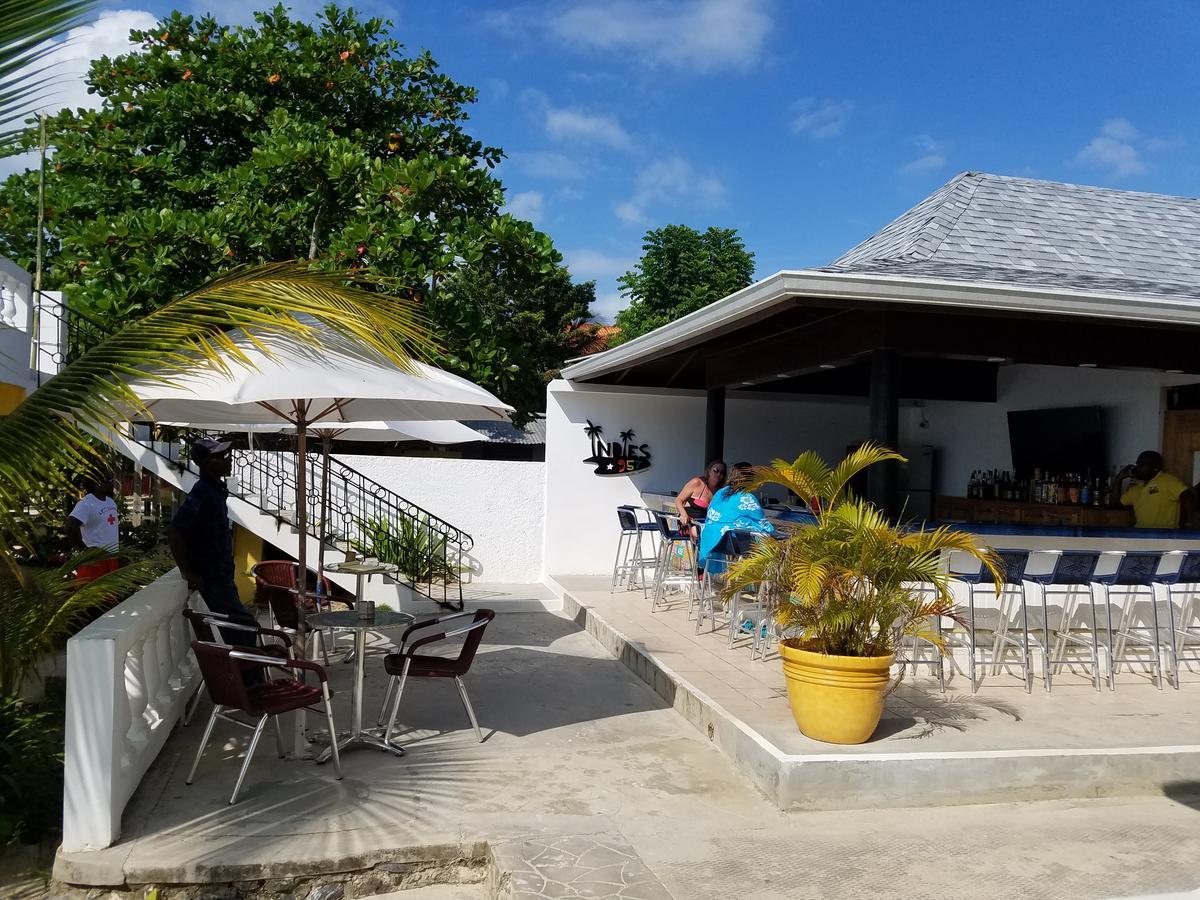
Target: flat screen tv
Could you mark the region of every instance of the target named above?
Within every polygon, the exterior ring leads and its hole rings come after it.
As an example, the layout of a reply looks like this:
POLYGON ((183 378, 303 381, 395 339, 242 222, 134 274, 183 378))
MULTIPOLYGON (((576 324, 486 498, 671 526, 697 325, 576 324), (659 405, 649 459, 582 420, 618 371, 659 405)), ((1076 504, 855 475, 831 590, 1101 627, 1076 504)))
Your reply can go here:
POLYGON ((1008 412, 1009 437, 1014 471, 1018 478, 1031 478, 1035 469, 1058 474, 1073 473, 1095 476, 1105 472, 1108 464, 1106 450, 1102 407, 1087 406, 1016 411, 1008 412))

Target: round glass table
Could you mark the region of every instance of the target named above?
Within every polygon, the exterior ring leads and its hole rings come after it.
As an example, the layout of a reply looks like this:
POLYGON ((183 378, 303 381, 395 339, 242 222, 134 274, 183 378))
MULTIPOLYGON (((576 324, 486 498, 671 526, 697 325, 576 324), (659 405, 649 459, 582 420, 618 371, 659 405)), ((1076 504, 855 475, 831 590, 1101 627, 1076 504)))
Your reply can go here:
MULTIPOLYGON (((338 752, 359 744, 372 746, 403 756, 404 750, 398 745, 388 741, 380 729, 363 729, 362 724, 362 710, 365 667, 366 634, 377 630, 411 625, 416 617, 406 613, 378 609, 368 618, 361 617, 356 610, 323 612, 310 615, 307 619, 313 626, 338 631, 352 632, 354 636, 354 653, 355 671, 352 692, 352 718, 351 729, 348 734, 338 736, 338 752)), ((317 758, 317 763, 324 763, 332 757, 332 748, 327 748, 317 758)))

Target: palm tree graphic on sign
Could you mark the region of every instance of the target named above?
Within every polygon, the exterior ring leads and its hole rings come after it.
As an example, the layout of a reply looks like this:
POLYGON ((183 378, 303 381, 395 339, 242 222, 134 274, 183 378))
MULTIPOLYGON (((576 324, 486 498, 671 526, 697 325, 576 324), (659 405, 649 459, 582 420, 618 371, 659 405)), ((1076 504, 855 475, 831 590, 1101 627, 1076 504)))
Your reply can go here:
POLYGON ((609 443, 602 440, 603 428, 588 420, 585 433, 591 442, 592 455, 583 462, 595 464, 595 474, 603 476, 625 475, 648 468, 650 464, 650 454, 646 444, 636 445, 632 442, 636 433, 631 429, 620 432, 620 443, 614 442, 609 443))

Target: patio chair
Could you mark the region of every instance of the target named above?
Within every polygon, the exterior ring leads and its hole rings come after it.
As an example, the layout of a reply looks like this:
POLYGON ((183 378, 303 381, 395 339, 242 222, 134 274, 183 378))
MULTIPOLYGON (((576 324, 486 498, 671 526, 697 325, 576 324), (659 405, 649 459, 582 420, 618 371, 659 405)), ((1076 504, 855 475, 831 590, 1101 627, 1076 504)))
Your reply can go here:
POLYGON ((649 510, 623 504, 617 508, 620 531, 613 571, 610 593, 615 592, 619 583, 625 582, 626 589, 633 590, 635 579, 641 582, 644 598, 648 596, 649 586, 645 577, 646 569, 655 569, 655 555, 646 556, 643 552, 643 537, 650 536, 651 540, 659 534, 657 525, 653 520, 643 521, 639 519, 639 512, 650 514, 649 510))
POLYGON ((390 744, 396 724, 396 718, 406 682, 409 677, 436 678, 454 678, 461 700, 478 740, 484 740, 462 679, 469 671, 481 642, 485 628, 495 617, 494 610, 480 609, 473 612, 462 612, 423 621, 409 626, 401 637, 398 651, 384 657, 384 669, 390 676, 377 724, 382 726, 386 716, 388 725, 385 738, 390 744), (456 658, 418 653, 418 649, 466 634, 456 658), (416 632, 456 620, 469 618, 471 622, 462 627, 421 636, 409 643, 410 637, 416 632))
POLYGON ((698 583, 698 574, 696 570, 695 543, 688 531, 682 528, 678 515, 652 511, 659 534, 659 540, 654 591, 651 611, 655 612, 664 600, 667 589, 673 587, 685 589, 690 601, 695 595, 698 583), (673 560, 677 549, 681 550, 682 570, 673 566, 673 560))
MULTIPOLYGON (((689 607, 689 618, 694 608, 696 617, 696 634, 700 633, 706 614, 716 627, 716 599, 729 564, 750 552, 755 541, 755 532, 744 529, 732 529, 723 533, 706 558, 701 571, 699 588, 689 607)), ((734 597, 730 604, 730 615, 736 606, 739 598, 734 597)))
MULTIPOLYGON (((255 602, 259 605, 265 605, 270 611, 273 622, 281 629, 295 634, 300 623, 296 604, 298 563, 288 560, 272 560, 255 564, 250 571, 255 580, 255 602)), ((328 609, 332 586, 327 578, 321 578, 321 585, 324 600, 320 600, 321 592, 312 593, 312 587, 317 584, 315 574, 311 580, 312 584, 305 593, 305 612, 328 609)), ((327 644, 333 640, 332 635, 327 639, 323 629, 314 629, 315 640, 313 654, 315 659, 318 643, 325 664, 329 665, 327 644)))
POLYGON ((201 743, 185 783, 191 784, 216 722, 218 718, 252 730, 253 734, 228 804, 235 804, 267 719, 274 721, 279 757, 283 758, 285 751, 278 715, 302 709, 312 709, 319 700, 322 704, 328 728, 336 776, 340 781, 342 773, 326 672, 322 666, 305 660, 285 659, 195 640, 191 645, 199 665, 204 683, 214 703, 214 708, 206 726, 201 743), (291 676, 266 680, 250 686, 244 682, 243 672, 246 666, 314 672, 320 686, 309 685, 291 676), (259 719, 255 725, 233 717, 229 712, 241 712, 259 719))
POLYGON ((968 617, 964 641, 959 640, 956 630, 950 634, 948 643, 952 646, 963 646, 969 651, 969 672, 972 694, 978 691, 978 666, 992 665, 992 674, 999 674, 1001 667, 1009 665, 1008 656, 1013 649, 1020 655, 1016 664, 1022 669, 1026 692, 1031 693, 1033 673, 1031 657, 1025 582, 1024 578, 1030 555, 1027 550, 1002 550, 997 552, 1003 567, 1002 583, 995 584, 989 570, 981 564, 976 571, 965 572, 950 570, 948 575, 966 586, 968 595, 968 617), (998 609, 985 616, 976 608, 976 593, 981 588, 995 591, 998 609), (990 652, 980 646, 979 636, 981 631, 990 631, 992 636, 990 652), (1013 619, 1020 619, 1021 637, 1013 637, 1009 632, 1013 619), (981 625, 981 620, 989 620, 988 624, 981 625))
POLYGON ((1101 555, 1099 551, 1066 550, 1058 552, 1051 572, 1034 574, 1026 572, 1025 578, 1038 585, 1041 597, 1041 619, 1044 689, 1051 691, 1053 675, 1062 665, 1087 665, 1087 659, 1063 656, 1068 646, 1079 646, 1089 651, 1091 674, 1096 691, 1101 689, 1100 641, 1095 608, 1095 574, 1101 555), (1052 646, 1048 596, 1051 591, 1063 594, 1063 607, 1058 626, 1053 629, 1054 641, 1052 646), (1087 612, 1081 612, 1082 596, 1086 590, 1087 612))
POLYGON ((1179 661, 1200 662, 1200 651, 1188 652, 1189 646, 1200 648, 1200 626, 1194 625, 1193 621, 1200 612, 1200 607, 1197 603, 1197 587, 1200 583, 1200 550, 1169 554, 1178 557, 1178 567, 1172 571, 1168 570, 1154 576, 1155 583, 1163 586, 1166 593, 1168 614, 1170 618, 1172 683, 1175 689, 1179 689, 1179 661), (1176 615, 1173 600, 1174 595, 1180 592, 1185 594, 1176 615), (1177 590, 1184 585, 1184 591, 1177 590))
MULTIPOLYGON (((1109 688, 1115 690, 1115 676, 1124 662, 1145 661, 1144 657, 1126 655, 1126 650, 1131 645, 1149 650, 1154 667, 1156 686, 1162 691, 1164 672, 1164 630, 1160 627, 1156 586, 1156 576, 1163 556, 1162 552, 1125 552, 1116 571, 1108 575, 1097 576, 1095 580, 1103 588, 1107 626, 1107 651, 1109 658, 1109 688), (1112 587, 1124 587, 1123 597, 1118 606, 1120 613, 1117 627, 1114 631, 1110 595, 1112 587), (1142 597, 1149 593, 1150 621, 1140 625, 1136 624, 1139 593, 1142 597)), ((1170 594, 1168 590, 1167 601, 1170 609, 1170 594)), ((1173 613, 1168 612, 1173 622, 1173 613)))
MULTIPOLYGON (((283 631, 234 621, 227 614, 208 611, 200 611, 185 607, 182 611, 190 626, 196 640, 207 643, 232 643, 227 632, 232 631, 254 635, 254 642, 248 646, 255 652, 283 659, 291 658, 292 639, 283 631), (279 644, 264 643, 263 636, 269 636, 283 642, 279 644)), ((182 725, 187 728, 193 716, 203 692, 203 683, 197 690, 184 715, 182 725)))

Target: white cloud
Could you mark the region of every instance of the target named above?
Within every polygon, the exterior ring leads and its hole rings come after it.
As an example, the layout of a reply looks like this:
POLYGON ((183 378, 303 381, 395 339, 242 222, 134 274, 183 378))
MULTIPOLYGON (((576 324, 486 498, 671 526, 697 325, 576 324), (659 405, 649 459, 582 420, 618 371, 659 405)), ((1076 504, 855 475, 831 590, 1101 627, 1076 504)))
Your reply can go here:
POLYGON ((516 218, 536 223, 540 221, 544 214, 544 198, 541 192, 535 191, 527 191, 513 194, 505 205, 504 211, 509 213, 516 218))
POLYGON ((627 301, 617 292, 598 293, 595 301, 591 306, 593 317, 596 321, 606 324, 610 324, 614 322, 618 312, 628 305, 627 301))
POLYGON ((627 148, 631 142, 629 135, 620 124, 615 115, 607 114, 590 114, 572 109, 548 107, 546 111, 545 128, 548 135, 558 141, 577 141, 602 144, 614 148, 627 148))
MULTIPOLYGON (((128 40, 131 29, 149 29, 157 23, 157 17, 143 10, 113 10, 101 12, 93 22, 71 29, 64 40, 59 42, 44 58, 35 63, 35 68, 48 67, 44 79, 51 85, 39 103, 22 112, 32 115, 37 112, 52 112, 65 108, 94 108, 100 106, 100 97, 89 93, 84 79, 93 59, 103 56, 117 56, 136 48, 128 40)), ((36 153, 0 160, 0 177, 37 165, 36 153)))
POLYGON ((662 0, 616 0, 612 2, 585 0, 562 10, 552 6, 534 14, 540 18, 547 18, 550 33, 570 44, 597 52, 626 54, 630 61, 661 65, 691 72, 707 72, 748 68, 759 58, 772 25, 766 0, 685 0, 681 3, 662 0))
POLYGON ((616 205, 613 212, 626 224, 644 224, 647 220, 647 208, 653 204, 666 202, 673 203, 689 200, 704 206, 718 206, 724 201, 726 192, 723 184, 717 178, 698 174, 690 163, 678 155, 652 162, 638 174, 634 193, 629 199, 616 205))
POLYGON ((1106 121, 1102 126, 1101 131, 1102 135, 1119 141, 1131 141, 1139 138, 1139 132, 1128 120, 1121 118, 1114 118, 1106 121))
POLYGON ((1140 174, 1145 171, 1145 165, 1141 158, 1138 150, 1131 144, 1105 135, 1095 138, 1076 155, 1075 162, 1106 170, 1109 174, 1120 177, 1140 174))
POLYGON ((579 181, 584 175, 582 167, 577 160, 565 154, 556 152, 536 152, 522 153, 518 152, 510 155, 509 161, 531 177, 563 182, 579 181))
POLYGON ((565 263, 575 278, 585 280, 615 278, 630 270, 637 261, 629 257, 609 255, 602 252, 589 249, 577 249, 563 252, 565 263))
POLYGON ((927 174, 935 172, 945 167, 947 161, 942 143, 927 135, 921 135, 910 141, 918 150, 920 155, 899 167, 899 172, 906 175, 927 174))
POLYGON ((814 139, 825 139, 840 135, 854 109, 854 104, 850 101, 819 100, 809 97, 796 102, 792 107, 792 129, 794 133, 805 135, 814 139))
POLYGON ((1168 139, 1143 135, 1128 119, 1114 118, 1105 121, 1100 128, 1100 134, 1094 138, 1077 153, 1073 162, 1100 170, 1113 177, 1126 177, 1141 174, 1147 169, 1142 153, 1146 152, 1153 153, 1175 148, 1183 144, 1180 138, 1168 139))
POLYGON ((71 29, 66 37, 42 60, 36 63, 35 67, 47 66, 49 78, 55 86, 35 111, 54 111, 64 108, 94 108, 100 105, 99 97, 88 93, 84 78, 92 60, 104 56, 114 56, 128 52, 136 47, 128 41, 131 29, 149 29, 155 25, 157 18, 149 12, 137 10, 102 11, 94 22, 71 29))

